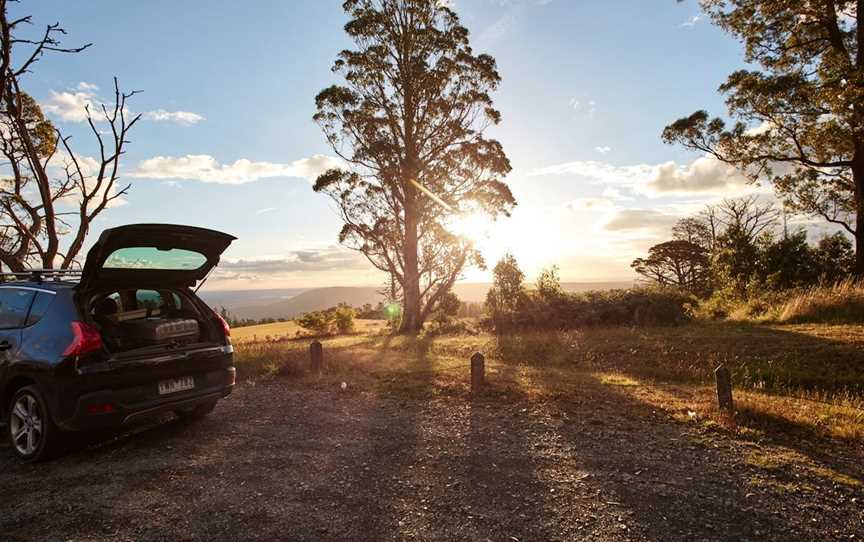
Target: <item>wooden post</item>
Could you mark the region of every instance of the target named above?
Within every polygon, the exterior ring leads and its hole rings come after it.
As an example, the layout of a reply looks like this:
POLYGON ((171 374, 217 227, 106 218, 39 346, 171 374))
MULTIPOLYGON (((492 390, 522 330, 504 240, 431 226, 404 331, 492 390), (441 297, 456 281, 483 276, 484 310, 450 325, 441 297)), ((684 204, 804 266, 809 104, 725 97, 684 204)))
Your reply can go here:
POLYGON ((477 352, 471 356, 471 391, 476 394, 482 389, 484 384, 485 362, 485 357, 479 352, 477 352))
POLYGON ((719 409, 724 412, 731 414, 734 410, 732 392, 731 371, 722 364, 715 369, 715 377, 719 409))
POLYGON ((310 344, 310 358, 311 362, 310 366, 313 373, 320 374, 323 370, 323 346, 317 339, 310 344))

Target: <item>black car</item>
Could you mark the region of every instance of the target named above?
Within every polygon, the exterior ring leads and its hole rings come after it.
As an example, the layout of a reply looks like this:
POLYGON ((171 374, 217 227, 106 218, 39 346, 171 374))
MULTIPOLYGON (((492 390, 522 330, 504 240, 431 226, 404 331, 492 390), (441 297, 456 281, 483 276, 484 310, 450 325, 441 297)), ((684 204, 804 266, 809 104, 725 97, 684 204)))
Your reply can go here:
POLYGON ((89 252, 78 282, 52 279, 50 271, 24 280, 0 283, 0 407, 14 453, 26 460, 42 460, 62 450, 71 432, 119 427, 168 410, 182 417, 198 418, 212 411, 218 400, 232 392, 235 376, 229 326, 191 290, 217 265, 220 256, 235 238, 213 230, 179 225, 139 224, 106 229, 89 252))

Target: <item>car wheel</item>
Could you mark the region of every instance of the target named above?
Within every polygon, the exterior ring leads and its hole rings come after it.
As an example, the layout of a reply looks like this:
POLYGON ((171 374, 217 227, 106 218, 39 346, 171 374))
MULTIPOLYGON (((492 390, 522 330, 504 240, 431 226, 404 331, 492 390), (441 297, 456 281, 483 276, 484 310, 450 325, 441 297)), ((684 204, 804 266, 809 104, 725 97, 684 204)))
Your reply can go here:
POLYGON ((180 420, 185 420, 194 421, 205 417, 215 409, 216 403, 214 400, 213 402, 207 403, 190 408, 176 410, 175 413, 180 420))
POLYGON ((19 389, 13 396, 7 415, 7 426, 11 447, 18 457, 26 461, 39 461, 50 458, 60 451, 61 430, 53 423, 42 394, 36 386, 31 385, 19 389))

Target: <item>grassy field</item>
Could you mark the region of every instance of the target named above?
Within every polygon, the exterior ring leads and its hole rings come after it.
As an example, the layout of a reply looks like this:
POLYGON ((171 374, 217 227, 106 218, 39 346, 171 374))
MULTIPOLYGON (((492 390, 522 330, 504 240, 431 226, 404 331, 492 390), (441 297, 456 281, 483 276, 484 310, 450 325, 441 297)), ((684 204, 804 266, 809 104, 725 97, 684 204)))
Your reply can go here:
MULTIPOLYGON (((392 378, 392 385, 401 385, 399 375, 430 370, 443 387, 465 387, 469 355, 477 351, 484 354, 495 389, 513 389, 542 398, 590 378, 688 421, 724 428, 736 434, 773 432, 806 437, 835 439, 859 445, 864 441, 864 327, 848 325, 756 325, 740 323, 696 323, 677 327, 635 328, 620 327, 594 328, 573 332, 515 334, 500 338, 490 334, 411 338, 361 334, 324 339, 329 371, 341 379, 392 378), (714 405, 713 370, 722 363, 732 369, 737 413, 732 419, 720 414, 714 405)), ((304 376, 308 363, 308 339, 286 341, 240 341, 236 352, 240 378, 253 380, 274 375, 304 376)))
MULTIPOLYGON (((310 335, 309 331, 304 329, 292 321, 232 328, 231 333, 232 342, 237 343, 291 339, 310 335)), ((385 328, 384 320, 366 320, 358 319, 354 321, 357 333, 375 333, 385 328)))
POLYGON ((236 341, 237 387, 208 417, 195 423, 167 417, 91 443, 83 450, 38 466, 22 464, 0 442, 0 494, 16 497, 0 516, 2 540, 281 540, 289 533, 292 540, 576 540, 623 542, 715 540, 793 541, 860 540, 864 532, 864 415, 861 396, 864 331, 860 326, 797 325, 693 324, 678 327, 594 328, 568 333, 391 336, 376 332, 324 338, 325 367, 321 375, 309 371, 309 338, 236 341), (722 361, 735 375, 736 413, 728 417, 717 412, 711 372, 722 361), (486 385, 476 394, 469 386, 469 358, 478 350, 486 356, 486 385))

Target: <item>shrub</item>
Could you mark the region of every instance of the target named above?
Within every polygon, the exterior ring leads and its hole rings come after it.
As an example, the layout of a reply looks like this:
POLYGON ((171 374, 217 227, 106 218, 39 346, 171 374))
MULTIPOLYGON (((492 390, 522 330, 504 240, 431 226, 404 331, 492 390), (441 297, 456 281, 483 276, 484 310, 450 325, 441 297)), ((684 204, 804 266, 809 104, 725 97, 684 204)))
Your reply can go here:
POLYGON ((443 295, 437 303, 432 318, 439 326, 442 326, 450 321, 458 314, 461 307, 461 302, 456 294, 452 292, 448 292, 443 295))
POLYGON ((327 311, 314 311, 303 315, 295 321, 298 325, 318 335, 327 335, 332 333, 335 316, 333 312, 327 311))
POLYGON ((354 320, 356 316, 356 311, 352 307, 345 305, 341 305, 333 312, 336 328, 340 334, 344 334, 351 333, 354 329, 354 320))
POLYGON ((588 292, 573 294, 560 291, 551 297, 547 289, 546 296, 537 291, 527 292, 517 310, 507 319, 499 318, 495 320, 495 327, 499 332, 514 328, 524 328, 554 330, 564 330, 588 326, 601 325, 605 326, 630 325, 646 326, 679 324, 689 318, 695 298, 676 289, 659 287, 638 288, 588 292))

